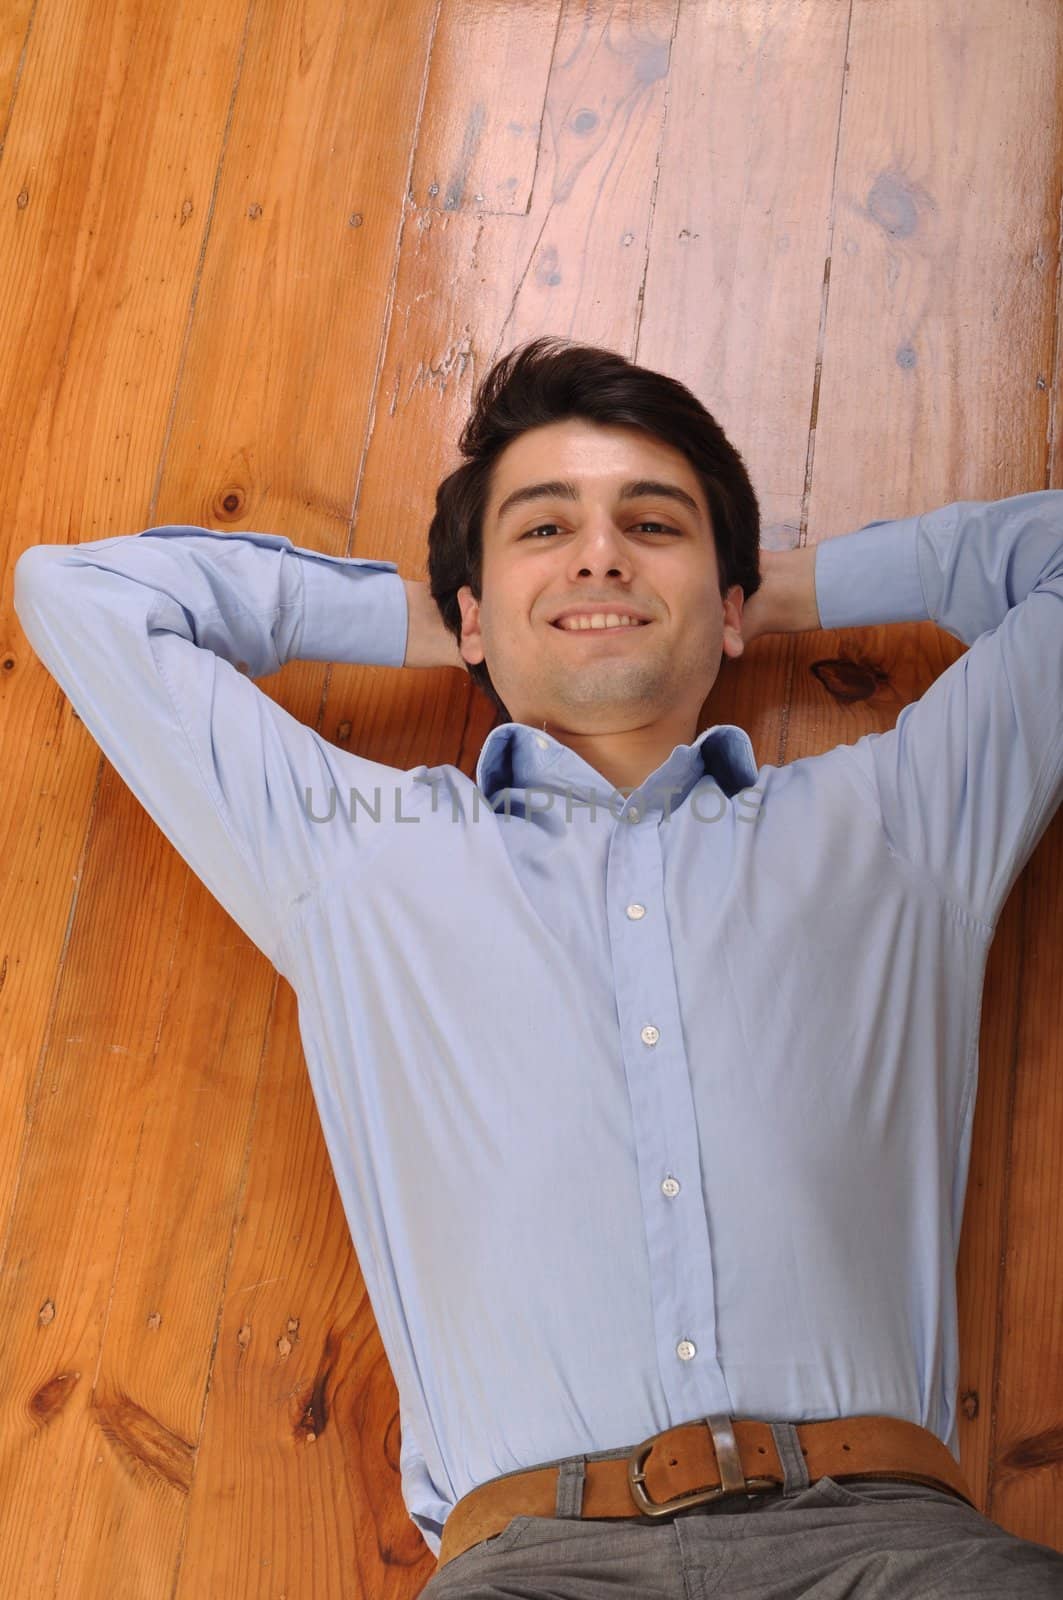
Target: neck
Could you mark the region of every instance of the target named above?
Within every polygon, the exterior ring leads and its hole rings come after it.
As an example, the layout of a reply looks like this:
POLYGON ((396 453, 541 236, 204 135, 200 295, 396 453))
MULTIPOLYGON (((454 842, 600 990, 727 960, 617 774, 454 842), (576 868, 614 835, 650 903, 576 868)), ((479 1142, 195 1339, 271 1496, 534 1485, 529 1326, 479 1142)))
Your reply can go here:
POLYGON ((630 791, 637 788, 666 761, 678 744, 691 744, 696 737, 696 725, 679 719, 666 719, 643 727, 615 732, 594 733, 577 732, 543 721, 543 729, 582 758, 616 790, 630 791))

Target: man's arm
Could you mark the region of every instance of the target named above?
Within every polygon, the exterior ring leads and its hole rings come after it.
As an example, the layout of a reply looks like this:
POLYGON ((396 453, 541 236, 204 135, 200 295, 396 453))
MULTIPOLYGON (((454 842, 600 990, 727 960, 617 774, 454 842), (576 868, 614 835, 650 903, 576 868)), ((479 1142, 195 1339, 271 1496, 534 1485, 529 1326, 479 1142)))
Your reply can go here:
POLYGON ((410 775, 340 750, 284 711, 251 681, 298 659, 402 666, 407 644, 408 606, 405 584, 392 562, 332 557, 294 546, 286 537, 254 533, 220 534, 196 527, 166 526, 138 534, 73 545, 35 545, 24 551, 15 566, 14 604, 26 637, 121 777, 207 888, 273 963, 287 911, 331 866, 338 852, 375 844, 396 812, 392 791, 409 785, 410 775), (383 787, 381 825, 346 823, 351 785, 371 803, 375 784, 383 787), (330 789, 337 791, 337 823, 318 822, 329 810, 330 789))
POLYGON ((761 585, 744 606, 742 616, 742 634, 745 644, 766 633, 786 633, 819 629, 821 625, 816 601, 815 568, 817 546, 813 545, 782 552, 760 551, 761 585))
POLYGON ((408 635, 404 665, 411 667, 426 667, 451 666, 467 670, 457 641, 444 625, 439 609, 431 595, 428 584, 424 581, 405 579, 404 583, 408 608, 408 635))
POLYGON ((753 620, 757 632, 810 626, 810 576, 818 625, 832 629, 928 619, 971 647, 912 704, 903 708, 893 731, 862 737, 852 748, 858 771, 894 853, 977 920, 994 927, 1008 893, 1063 798, 1063 491, 1042 491, 991 502, 956 502, 918 517, 872 523, 859 530, 768 561, 779 573, 753 620))

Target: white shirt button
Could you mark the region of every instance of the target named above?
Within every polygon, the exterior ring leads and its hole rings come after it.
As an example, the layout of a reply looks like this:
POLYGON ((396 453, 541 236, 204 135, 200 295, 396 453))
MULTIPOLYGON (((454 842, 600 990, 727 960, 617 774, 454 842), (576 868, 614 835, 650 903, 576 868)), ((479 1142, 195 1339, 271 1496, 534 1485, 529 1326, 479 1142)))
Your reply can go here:
POLYGON ((540 735, 536 735, 536 744, 540 749, 544 749, 548 748, 548 740, 540 735))
POLYGON ((681 1360, 689 1360, 693 1358, 696 1353, 696 1347, 693 1342, 686 1340, 681 1340, 677 1346, 677 1354, 681 1360))
POLYGON ((644 1043, 651 1046, 656 1044, 659 1040, 660 1034, 658 1029, 652 1025, 646 1025, 641 1031, 641 1038, 644 1043))
POLYGON ((632 807, 627 813, 628 820, 632 823, 637 823, 640 819, 640 814, 637 807, 632 807))
POLYGON ((645 915, 646 909, 644 905, 637 903, 632 903, 626 907, 626 914, 629 919, 634 920, 639 920, 645 915))
POLYGON ((668 1176, 662 1183, 661 1187, 664 1194, 670 1198, 676 1196, 680 1191, 680 1185, 674 1177, 668 1176))

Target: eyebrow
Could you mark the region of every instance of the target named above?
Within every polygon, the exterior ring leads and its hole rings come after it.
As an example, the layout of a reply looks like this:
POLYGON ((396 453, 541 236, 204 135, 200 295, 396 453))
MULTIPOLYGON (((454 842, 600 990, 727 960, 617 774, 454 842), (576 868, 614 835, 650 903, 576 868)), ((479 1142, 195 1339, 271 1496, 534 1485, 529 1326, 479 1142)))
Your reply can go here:
MULTIPOLYGON (((568 481, 556 480, 527 485, 515 490, 502 502, 496 515, 499 522, 509 509, 518 505, 543 498, 558 498, 580 501, 578 485, 568 481)), ((618 497, 621 501, 649 497, 664 497, 674 499, 700 518, 700 509, 691 495, 677 485, 660 481, 643 479, 632 481, 621 486, 618 497)))

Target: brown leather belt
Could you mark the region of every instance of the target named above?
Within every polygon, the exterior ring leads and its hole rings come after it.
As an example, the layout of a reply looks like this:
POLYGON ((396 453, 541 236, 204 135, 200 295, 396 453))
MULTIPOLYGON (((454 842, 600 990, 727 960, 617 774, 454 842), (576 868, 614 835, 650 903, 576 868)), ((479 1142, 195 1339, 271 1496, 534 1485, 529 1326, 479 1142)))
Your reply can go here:
MULTIPOLYGON (((752 1494, 784 1488, 785 1476, 769 1421, 739 1420, 719 1414, 671 1428, 642 1442, 627 1457, 585 1462, 581 1519, 660 1517, 734 1493, 752 1494)), ((826 1475, 842 1483, 847 1478, 880 1478, 921 1484, 947 1491, 974 1506, 968 1484, 947 1446, 927 1429, 905 1420, 875 1414, 794 1424, 811 1483, 826 1475)), ((458 1502, 444 1524, 437 1571, 471 1547, 502 1531, 516 1515, 555 1517, 558 1465, 508 1474, 478 1486, 458 1502)))

